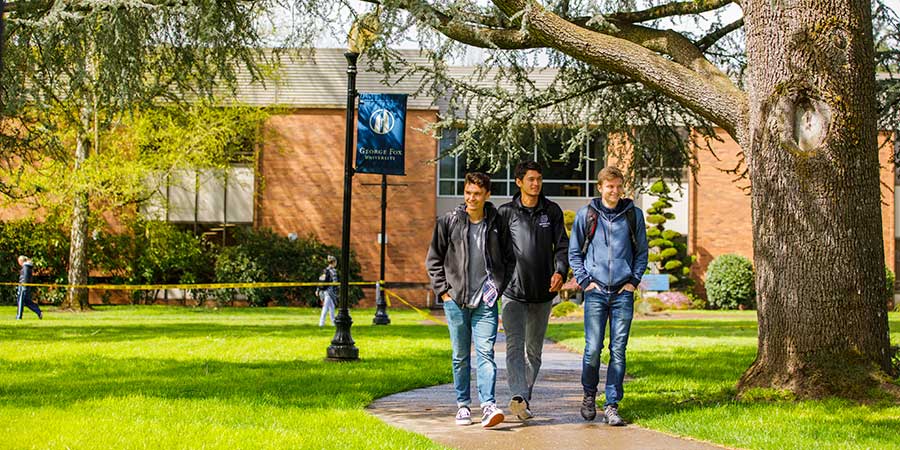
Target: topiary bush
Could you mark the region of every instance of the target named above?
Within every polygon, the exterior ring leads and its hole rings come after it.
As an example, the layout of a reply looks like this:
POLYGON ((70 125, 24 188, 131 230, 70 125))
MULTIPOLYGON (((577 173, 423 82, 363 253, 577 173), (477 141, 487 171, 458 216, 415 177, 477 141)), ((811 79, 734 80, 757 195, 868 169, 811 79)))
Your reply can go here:
POLYGON ((647 233, 650 250, 648 257, 650 266, 655 268, 654 272, 668 275, 672 290, 689 290, 693 285, 693 280, 690 276, 690 266, 695 262, 696 258, 687 254, 687 246, 682 242, 686 239, 677 231, 666 229, 665 225, 667 221, 675 218, 674 214, 665 211, 672 206, 672 199, 668 186, 661 180, 651 185, 650 192, 659 198, 647 210, 647 233))
POLYGON ((553 317, 558 318, 564 317, 577 310, 579 306, 569 301, 564 301, 560 303, 553 307, 551 314, 553 317))
POLYGON ((736 309, 740 306, 751 308, 755 306, 755 296, 754 273, 752 263, 745 257, 735 254, 726 254, 715 258, 708 267, 706 275, 706 285, 708 304, 711 308, 726 309, 736 309))

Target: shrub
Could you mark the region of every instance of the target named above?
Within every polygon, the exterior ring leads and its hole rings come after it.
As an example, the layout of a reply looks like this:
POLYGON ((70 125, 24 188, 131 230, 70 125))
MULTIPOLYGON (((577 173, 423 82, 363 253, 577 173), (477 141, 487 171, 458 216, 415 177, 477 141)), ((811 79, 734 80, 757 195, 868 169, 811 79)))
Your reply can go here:
MULTIPOLYGON (((0 222, 0 282, 17 282, 20 270, 17 260, 18 255, 27 255, 34 261, 33 283, 63 284, 67 283, 67 273, 69 250, 69 237, 63 228, 49 221, 40 223, 30 219, 0 222)), ((33 288, 33 298, 36 302, 47 303, 58 303, 65 297, 65 289, 41 288, 33 288)), ((0 303, 15 304, 16 287, 3 285, 0 289, 0 303)))
MULTIPOLYGON (((128 229, 124 233, 114 234, 103 232, 96 232, 89 248, 89 259, 92 267, 107 273, 115 284, 188 284, 212 282, 214 274, 213 255, 212 249, 198 237, 191 232, 181 230, 171 223, 138 219, 128 224, 128 229)), ((133 300, 144 303, 156 300, 157 291, 135 291, 132 295, 133 300)))
POLYGON ((635 297, 634 311, 639 314, 644 315, 654 312, 662 311, 666 309, 666 307, 661 300, 657 297, 652 296, 644 297, 643 296, 639 297, 635 297))
POLYGON ((572 302, 568 301, 564 301, 553 307, 551 314, 552 316, 557 318, 564 317, 577 310, 578 306, 572 302))
POLYGON ((755 298, 754 275, 752 264, 747 258, 734 254, 726 254, 715 258, 709 265, 706 276, 706 288, 710 307, 725 309, 736 309, 740 305, 749 308, 753 307, 755 298))
POLYGON ((691 309, 705 309, 707 306, 707 302, 704 298, 697 296, 689 292, 685 294, 691 302, 691 309))
MULTIPOLYGON (((339 258, 340 250, 336 247, 323 244, 312 235, 291 240, 268 229, 259 230, 238 230, 235 236, 238 245, 220 253, 215 262, 216 282, 277 282, 316 281, 327 264, 326 257, 330 254, 339 258)), ((270 288, 254 289, 254 293, 237 291, 246 295, 251 304, 257 306, 265 306, 270 301, 280 304, 299 304, 317 305, 318 301, 314 293, 315 286, 288 288, 270 288)), ((361 281, 360 268, 351 251, 350 270, 349 281, 361 281)), ((350 286, 350 302, 355 305, 362 296, 362 290, 356 286, 350 286)), ((216 294, 220 301, 227 301, 236 290, 229 290, 216 294)))
POLYGON ((571 210, 563 210, 565 228, 567 232, 567 235, 571 236, 571 230, 576 216, 576 212, 571 210))

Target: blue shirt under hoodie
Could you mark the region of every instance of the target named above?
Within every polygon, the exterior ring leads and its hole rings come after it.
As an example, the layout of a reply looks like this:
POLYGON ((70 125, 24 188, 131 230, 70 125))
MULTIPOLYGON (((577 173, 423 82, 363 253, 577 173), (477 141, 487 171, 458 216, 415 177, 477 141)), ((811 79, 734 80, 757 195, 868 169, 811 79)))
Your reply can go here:
POLYGON ((584 290, 591 282, 595 282, 603 289, 617 288, 629 282, 637 287, 648 265, 648 247, 645 223, 642 210, 636 207, 631 199, 621 199, 614 209, 605 208, 600 198, 595 198, 589 204, 578 211, 572 229, 569 245, 569 261, 577 282, 584 290), (588 208, 592 208, 598 212, 598 223, 592 240, 584 255, 581 250, 586 234, 586 219, 588 208), (635 211, 636 227, 635 234, 636 248, 632 249, 629 225, 625 212, 632 207, 635 211))

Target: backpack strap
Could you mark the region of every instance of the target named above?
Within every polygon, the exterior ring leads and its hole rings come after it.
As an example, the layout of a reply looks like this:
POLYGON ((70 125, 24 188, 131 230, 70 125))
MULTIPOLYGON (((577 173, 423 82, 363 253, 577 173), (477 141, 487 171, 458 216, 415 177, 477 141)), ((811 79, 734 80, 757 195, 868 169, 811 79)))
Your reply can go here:
MULTIPOLYGON (((586 255, 587 249, 591 242, 596 232, 599 213, 593 208, 588 206, 586 217, 585 227, 586 231, 584 240, 581 249, 582 255, 586 255)), ((630 240, 633 254, 635 253, 637 248, 636 233, 637 225, 635 209, 633 207, 626 210, 625 214, 629 229, 630 240)))
POLYGON ((598 212, 589 205, 586 214, 585 229, 586 231, 582 245, 581 250, 582 255, 586 255, 587 250, 595 234, 598 221, 598 212))
POLYGON ((637 225, 635 209, 634 207, 628 209, 625 213, 628 222, 630 233, 630 238, 632 249, 632 255, 636 252, 637 247, 636 234, 637 225))

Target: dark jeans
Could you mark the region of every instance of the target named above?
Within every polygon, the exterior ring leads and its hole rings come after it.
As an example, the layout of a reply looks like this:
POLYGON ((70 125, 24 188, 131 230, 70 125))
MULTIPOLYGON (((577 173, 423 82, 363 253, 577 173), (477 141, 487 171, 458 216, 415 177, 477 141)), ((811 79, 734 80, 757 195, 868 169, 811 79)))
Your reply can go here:
POLYGON ((618 404, 623 395, 623 383, 626 367, 626 348, 633 315, 634 294, 626 291, 620 293, 612 292, 601 289, 594 289, 585 293, 584 309, 585 347, 583 361, 582 383, 584 391, 589 394, 596 394, 599 382, 600 359, 607 321, 610 325, 610 360, 607 373, 605 390, 606 398, 605 405, 618 404))
POLYGON ((17 310, 16 319, 19 320, 22 318, 23 312, 23 306, 27 307, 35 313, 39 318, 42 317, 42 313, 40 309, 36 303, 31 300, 30 293, 25 291, 25 288, 19 287, 17 290, 17 310))

